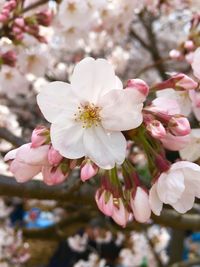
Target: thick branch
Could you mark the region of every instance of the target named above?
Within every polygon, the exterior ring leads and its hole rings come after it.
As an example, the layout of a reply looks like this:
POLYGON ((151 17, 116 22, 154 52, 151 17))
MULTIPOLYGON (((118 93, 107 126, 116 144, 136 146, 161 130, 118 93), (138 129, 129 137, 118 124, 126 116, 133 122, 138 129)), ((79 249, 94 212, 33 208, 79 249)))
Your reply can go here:
POLYGON ((165 226, 171 227, 176 229, 189 230, 197 231, 200 230, 200 215, 198 214, 180 214, 173 210, 165 209, 164 209, 161 214, 161 216, 158 216, 152 215, 152 219, 153 219, 155 223, 161 224, 165 226))
POLYGON ((17 147, 22 145, 24 144, 24 140, 22 138, 18 137, 13 134, 7 129, 3 127, 1 127, 0 130, 0 138, 1 138, 11 143, 12 144, 17 147))
MULTIPOLYGON (((70 187, 65 183, 55 186, 49 186, 45 185, 42 181, 33 180, 22 184, 21 183, 17 183, 14 177, 4 176, 5 175, 0 175, 0 195, 5 196, 14 196, 24 198, 28 198, 46 200, 44 199, 51 200, 67 200, 67 194, 75 187, 70 187)), ((76 188, 77 184, 77 182, 75 186, 76 188)))

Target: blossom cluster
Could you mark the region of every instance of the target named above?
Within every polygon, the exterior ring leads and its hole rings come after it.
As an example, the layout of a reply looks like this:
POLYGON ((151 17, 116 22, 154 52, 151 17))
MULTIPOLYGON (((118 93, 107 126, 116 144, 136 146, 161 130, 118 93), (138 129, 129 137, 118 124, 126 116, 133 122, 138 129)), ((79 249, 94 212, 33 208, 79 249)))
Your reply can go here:
POLYGON ((195 197, 200 198, 200 166, 195 163, 187 161, 187 154, 195 153, 195 160, 200 156, 196 151, 191 151, 189 146, 190 142, 195 142, 192 138, 190 123, 187 117, 182 112, 182 107, 178 96, 192 95, 190 107, 198 109, 199 71, 199 49, 197 49, 192 65, 196 81, 185 74, 179 73, 172 73, 170 78, 162 82, 154 84, 150 87, 142 79, 130 79, 124 89, 120 79, 116 76, 112 65, 105 59, 94 59, 90 57, 84 59, 75 66, 70 83, 55 81, 47 85, 37 96, 37 102, 42 113, 47 121, 51 124, 50 130, 42 126, 37 127, 32 134, 31 142, 11 151, 5 156, 5 160, 9 162, 11 172, 13 172, 18 182, 26 182, 41 172, 45 183, 53 185, 63 182, 74 168, 80 168, 80 178, 85 181, 97 175, 101 179, 101 184, 96 193, 95 198, 97 205, 101 212, 110 217, 118 224, 125 227, 127 223, 134 219, 141 223, 148 222, 152 212, 159 216, 164 204, 170 205, 180 213, 184 213, 193 208, 195 197), (133 150, 135 146, 140 146, 145 159, 145 166, 149 173, 149 180, 145 182, 139 171, 139 165, 134 163, 133 150), (174 151, 179 151, 183 159, 172 164, 167 158, 164 148, 174 151), (145 101, 152 94, 156 97, 151 102, 145 101), (171 98, 172 93, 177 96, 171 98))

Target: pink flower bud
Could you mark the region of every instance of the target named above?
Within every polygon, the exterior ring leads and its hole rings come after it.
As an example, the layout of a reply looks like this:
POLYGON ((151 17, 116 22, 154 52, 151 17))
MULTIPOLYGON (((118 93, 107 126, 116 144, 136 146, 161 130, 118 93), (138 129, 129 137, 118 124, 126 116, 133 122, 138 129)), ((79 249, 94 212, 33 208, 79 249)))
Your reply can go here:
POLYGON ((16 62, 16 52, 12 50, 11 50, 9 51, 8 51, 2 54, 1 56, 4 64, 8 65, 12 67, 14 67, 16 62))
POLYGON ((15 25, 21 28, 22 28, 26 25, 25 24, 24 18, 19 18, 21 17, 17 18, 14 20, 15 25))
POLYGON ((5 23, 3 22, 7 21, 8 17, 6 15, 2 14, 0 14, 0 22, 5 23))
POLYGON ((176 136, 183 136, 188 135, 191 131, 190 124, 187 118, 185 117, 179 116, 181 117, 172 117, 169 122, 168 127, 171 132, 176 136))
POLYGON ((124 202, 123 204, 123 200, 120 198, 118 198, 117 201, 118 203, 115 204, 113 210, 112 219, 118 224, 123 227, 125 227, 129 219, 129 213, 126 208, 124 202))
POLYGON ((182 73, 177 73, 179 74, 173 74, 170 79, 167 80, 157 84, 152 87, 156 90, 160 90, 165 89, 172 88, 176 90, 187 90, 196 89, 198 85, 198 83, 196 82, 188 76, 182 73))
POLYGON ((194 44, 192 40, 187 40, 184 44, 184 48, 190 51, 194 49, 195 48, 194 44))
POLYGON ((44 166, 42 169, 42 173, 44 182, 48 185, 55 185, 61 183, 67 178, 68 174, 64 174, 62 171, 60 166, 58 167, 54 167, 44 166))
POLYGON ((197 88, 198 84, 197 82, 196 82, 192 79, 186 75, 182 73, 180 73, 175 75, 171 78, 174 79, 172 78, 176 79, 180 79, 176 82, 175 86, 179 88, 189 90, 197 88))
POLYGON ((95 195, 95 199, 98 207, 100 211, 106 215, 107 216, 112 216, 113 212, 114 205, 113 198, 112 194, 109 192, 105 190, 98 189, 95 195))
POLYGON ((147 97, 147 96, 149 92, 149 87, 143 80, 139 79, 132 79, 128 80, 127 84, 127 88, 131 88, 136 90, 142 94, 143 96, 147 97))
POLYGON ((48 153, 48 160, 50 164, 55 166, 59 164, 63 158, 57 150, 55 150, 51 145, 51 147, 48 153))
POLYGON ((49 135, 49 131, 46 127, 42 126, 39 126, 33 130, 31 138, 31 143, 32 141, 31 147, 36 148, 34 147, 38 147, 44 144, 48 141, 49 135))
POLYGON ((15 37, 15 39, 19 41, 23 40, 24 36, 25 35, 21 32, 22 33, 18 33, 15 37))
POLYGON ((1 14, 6 16, 8 19, 10 11, 10 10, 4 8, 1 12, 1 14))
POLYGON ((134 215, 134 217, 138 222, 143 223, 147 222, 150 218, 151 214, 151 210, 149 202, 149 198, 147 192, 142 188, 138 186, 134 195, 130 200, 130 205, 134 215))
POLYGON ((82 181, 84 182, 89 179, 96 175, 98 171, 99 168, 93 163, 89 161, 88 161, 82 165, 80 175, 82 181))
POLYGON ((13 33, 17 34, 21 34, 22 33, 22 29, 17 26, 14 26, 12 29, 13 33))
POLYGON ((166 134, 166 131, 163 125, 160 121, 156 120, 155 120, 151 121, 151 122, 147 124, 147 129, 154 138, 159 139, 163 138, 166 134))
POLYGON ((40 12, 36 15, 36 18, 39 24, 43 26, 48 26, 50 25, 52 21, 53 15, 52 11, 48 10, 40 12))

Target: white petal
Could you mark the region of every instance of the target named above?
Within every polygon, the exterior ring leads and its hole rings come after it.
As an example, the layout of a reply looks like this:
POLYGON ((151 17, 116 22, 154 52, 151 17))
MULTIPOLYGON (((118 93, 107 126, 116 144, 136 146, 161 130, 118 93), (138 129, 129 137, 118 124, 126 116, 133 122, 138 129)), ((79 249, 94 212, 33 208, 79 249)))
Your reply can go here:
POLYGON ((103 107, 100 113, 102 120, 102 124, 104 128, 108 130, 119 131, 123 131, 133 129, 137 127, 141 124, 143 119, 142 112, 143 105, 138 97, 138 91, 130 89, 126 89, 124 90, 112 90, 105 95, 100 99, 99 106, 103 107))
POLYGON ((126 148, 126 142, 125 138, 121 132, 110 132, 110 133, 106 131, 101 127, 91 127, 93 128, 86 129, 84 135, 84 144, 86 152, 86 155, 100 167, 104 169, 109 169, 113 168, 116 164, 122 164, 125 158, 126 148))
POLYGON ((36 165, 34 166, 23 163, 16 160, 15 160, 11 163, 10 168, 10 170, 14 175, 17 182, 21 183, 29 181, 31 179, 41 171, 41 165, 36 165))
POLYGON ((172 205, 173 208, 177 211, 181 213, 185 213, 191 209, 193 207, 195 198, 193 194, 189 191, 185 190, 181 196, 181 197, 177 202, 172 205))
POLYGON ((56 123, 51 125, 51 127, 50 131, 52 144, 54 148, 54 149, 58 150, 61 155, 67 158, 71 159, 75 159, 83 157, 85 154, 85 152, 83 144, 83 135, 84 129, 83 129, 81 124, 77 123, 72 123, 69 121, 64 124, 56 123))
POLYGON ((191 143, 183 149, 179 151, 179 153, 182 159, 184 160, 193 161, 191 162, 198 160, 196 159, 200 158, 200 144, 193 142, 195 143, 191 143))
POLYGON ((48 157, 49 145, 45 145, 35 148, 31 148, 31 143, 27 143, 18 148, 16 155, 16 159, 20 162, 25 163, 31 165, 48 165, 48 157))
POLYGON ((73 87, 76 94, 84 101, 89 101, 96 104, 100 96, 105 94, 109 91, 113 89, 122 89, 122 84, 117 77, 112 66, 109 62, 104 59, 99 59, 95 60, 92 58, 86 58, 81 61, 75 66, 73 74, 71 80, 72 87, 73 87))
POLYGON ((166 204, 172 204, 177 202, 177 201, 181 196, 185 188, 184 181, 184 177, 183 173, 179 170, 174 170, 167 173, 162 173, 158 179, 157 184, 157 191, 158 195, 162 202, 163 202, 166 204))
POLYGON ((72 114, 78 109, 78 98, 75 97, 72 90, 70 85, 66 83, 58 81, 49 84, 38 94, 37 98, 37 102, 45 118, 50 122, 55 122, 55 121, 60 114, 64 112, 72 114))
POLYGON ((160 199, 157 193, 157 183, 155 183, 151 188, 149 192, 149 201, 152 212, 159 217, 161 212, 163 207, 163 203, 160 199))
POLYGON ((141 187, 137 187, 136 193, 134 199, 131 198, 131 207, 133 211, 134 216, 137 221, 142 223, 147 222, 151 215, 151 210, 150 208, 148 195, 141 187))

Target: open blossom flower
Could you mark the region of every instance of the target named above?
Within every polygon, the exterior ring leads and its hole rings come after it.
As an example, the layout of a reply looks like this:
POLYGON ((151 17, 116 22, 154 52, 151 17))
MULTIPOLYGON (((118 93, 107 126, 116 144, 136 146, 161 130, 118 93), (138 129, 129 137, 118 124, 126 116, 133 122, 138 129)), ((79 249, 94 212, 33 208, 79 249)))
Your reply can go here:
POLYGON ((163 203, 171 205, 174 209, 181 213, 184 213, 191 209, 193 206, 195 198, 196 197, 200 198, 200 166, 194 163, 189 162, 185 161, 179 161, 181 162, 174 163, 167 172, 163 172, 160 176, 157 181, 150 190, 150 195, 149 199, 151 208, 156 215, 160 215, 162 209, 163 203))
POLYGON ((1 70, 0 71, 0 93, 6 94, 9 98, 13 98, 18 94, 23 94, 27 92, 28 90, 28 82, 24 76, 20 73, 18 69, 7 66, 2 66, 1 70))
POLYGON ((63 156, 70 159, 76 159, 86 156, 100 167, 106 169, 111 169, 117 164, 122 164, 125 158, 126 150, 126 141, 124 135, 120 132, 138 127, 142 122, 143 119, 142 114, 143 102, 146 98, 139 91, 130 89, 130 88, 122 90, 122 83, 115 74, 113 68, 106 60, 102 59, 95 60, 92 58, 86 58, 79 63, 75 68, 71 80, 71 84, 60 82, 51 82, 44 90, 40 92, 37 98, 38 104, 43 114, 48 121, 52 123, 50 133, 53 147, 63 156))

